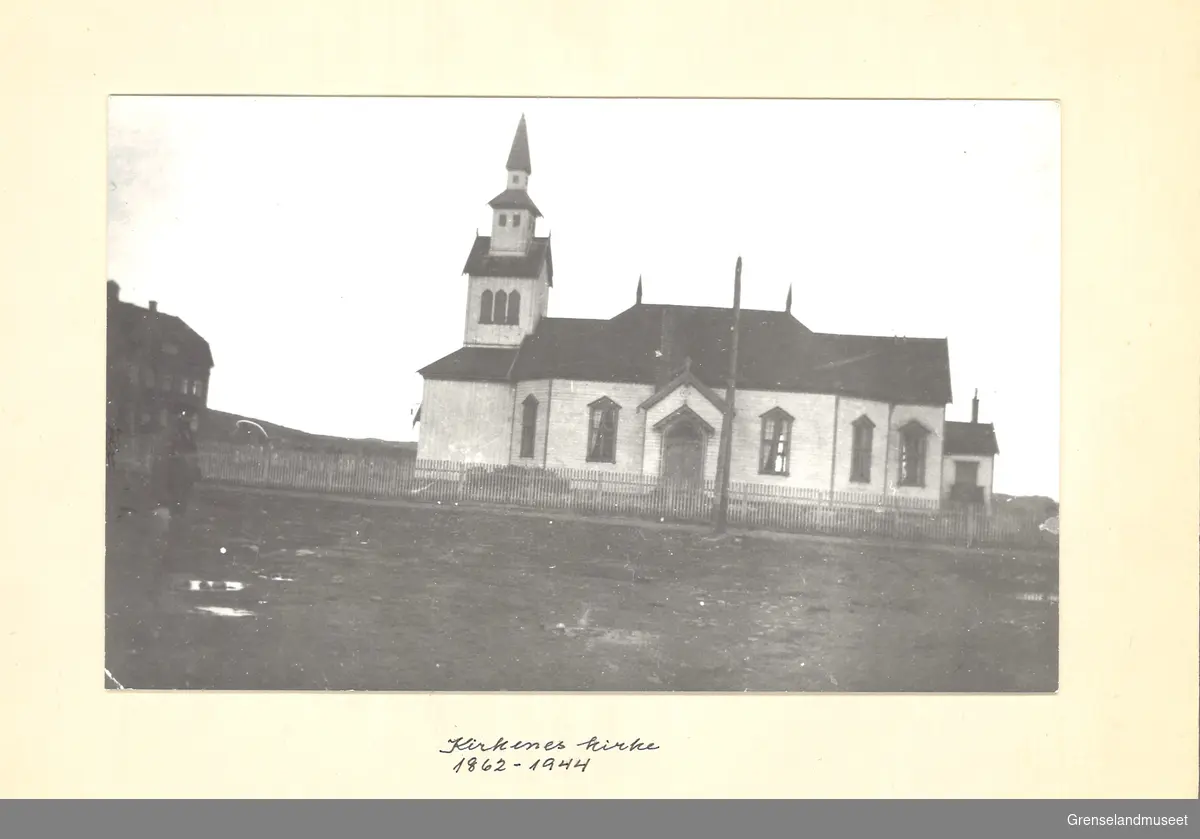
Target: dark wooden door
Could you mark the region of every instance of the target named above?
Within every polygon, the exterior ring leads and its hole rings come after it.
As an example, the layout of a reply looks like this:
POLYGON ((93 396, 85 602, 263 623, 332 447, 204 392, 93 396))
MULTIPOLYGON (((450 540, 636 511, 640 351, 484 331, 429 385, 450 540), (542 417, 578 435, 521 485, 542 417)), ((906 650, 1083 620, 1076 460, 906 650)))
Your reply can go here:
POLYGON ((681 422, 671 427, 663 435, 663 464, 662 477, 667 483, 691 485, 703 483, 705 440, 702 432, 689 423, 681 422))

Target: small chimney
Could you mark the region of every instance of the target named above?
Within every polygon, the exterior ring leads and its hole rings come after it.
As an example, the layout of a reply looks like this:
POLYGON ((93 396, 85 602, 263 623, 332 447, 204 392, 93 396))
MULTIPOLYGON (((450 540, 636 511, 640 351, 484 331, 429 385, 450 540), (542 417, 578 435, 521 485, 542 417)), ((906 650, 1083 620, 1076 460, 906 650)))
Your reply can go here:
POLYGON ((675 313, 665 306, 662 311, 658 364, 658 383, 660 387, 671 379, 676 354, 675 345, 675 313))
POLYGON ((149 312, 154 313, 158 312, 157 304, 157 300, 150 300, 148 304, 148 308, 149 312))
POLYGON ((107 298, 109 303, 114 303, 119 302, 120 296, 120 289, 119 284, 115 281, 111 279, 107 281, 107 298))
POLYGON ((976 388, 972 401, 971 424, 978 424, 979 401, 977 388, 976 388))

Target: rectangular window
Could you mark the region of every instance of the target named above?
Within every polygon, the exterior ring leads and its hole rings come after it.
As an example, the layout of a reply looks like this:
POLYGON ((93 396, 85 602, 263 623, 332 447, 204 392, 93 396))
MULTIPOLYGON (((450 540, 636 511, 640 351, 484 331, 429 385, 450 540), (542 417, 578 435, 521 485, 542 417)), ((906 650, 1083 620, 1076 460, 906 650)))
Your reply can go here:
POLYGON ((978 478, 979 466, 978 462, 970 461, 955 461, 955 484, 973 487, 978 486, 978 478))
POLYGON ((519 182, 519 175, 515 174, 513 175, 512 176, 512 183, 514 184, 518 184, 519 182))
POLYGON ((536 429, 538 405, 537 399, 531 395, 524 400, 521 436, 520 458, 530 458, 534 457, 536 435, 536 429))
POLYGON ((180 382, 180 393, 187 395, 191 390, 192 384, 190 380, 186 378, 182 378, 180 382))
POLYGON ((780 409, 775 409, 762 416, 762 432, 760 454, 760 474, 785 476, 789 474, 790 456, 790 442, 792 418, 780 409))
POLYGON ((618 406, 610 400, 604 399, 591 405, 587 458, 588 462, 602 462, 615 463, 615 448, 617 425, 618 406))
POLYGON ((500 214, 498 221, 500 227, 507 227, 507 214, 500 214))
POLYGON ((521 220, 521 216, 519 213, 513 215, 513 221, 512 226, 515 228, 520 226, 521 220))
POLYGON ((857 483, 870 483, 871 477, 871 465, 874 427, 869 420, 861 422, 856 422, 853 427, 851 474, 850 481, 857 483))

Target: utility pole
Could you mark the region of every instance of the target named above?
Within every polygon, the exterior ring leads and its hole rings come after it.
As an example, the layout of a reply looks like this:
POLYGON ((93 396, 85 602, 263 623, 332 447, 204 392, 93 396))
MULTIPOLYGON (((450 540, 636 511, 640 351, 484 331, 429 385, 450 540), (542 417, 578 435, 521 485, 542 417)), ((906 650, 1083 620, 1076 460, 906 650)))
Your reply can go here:
POLYGON ((716 534, 726 533, 731 463, 731 453, 733 437, 733 420, 735 412, 735 402, 738 342, 739 335, 742 258, 739 256, 736 263, 734 283, 734 296, 732 317, 730 362, 725 399, 725 410, 722 423, 717 474, 715 519, 714 528, 716 534))

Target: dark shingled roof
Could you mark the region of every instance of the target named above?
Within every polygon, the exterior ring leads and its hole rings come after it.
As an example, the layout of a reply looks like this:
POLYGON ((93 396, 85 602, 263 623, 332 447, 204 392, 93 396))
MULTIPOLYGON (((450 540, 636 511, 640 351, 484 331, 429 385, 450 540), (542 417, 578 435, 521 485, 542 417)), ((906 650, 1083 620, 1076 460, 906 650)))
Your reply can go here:
POLYGON ((522 171, 529 175, 532 171, 525 116, 522 115, 517 127, 506 166, 508 171, 522 171))
POLYGON ((520 189, 507 189, 495 197, 489 202, 489 206, 496 210, 505 209, 526 210, 532 213, 535 217, 540 218, 542 214, 532 200, 527 191, 520 189))
POLYGON ((472 381, 507 381, 517 348, 503 348, 466 346, 421 369, 418 373, 428 379, 442 379, 472 381))
POLYGON ((128 302, 116 300, 108 302, 107 317, 107 329, 114 352, 124 355, 152 351, 156 331, 160 342, 175 344, 179 349, 180 356, 205 369, 210 369, 215 365, 209 343, 198 333, 179 317, 158 311, 152 313, 147 309, 128 302))
POLYGON ((484 277, 521 278, 539 278, 544 263, 547 268, 548 284, 553 287, 553 264, 549 237, 534 237, 527 254, 490 254, 491 236, 477 236, 463 270, 463 274, 484 277))
MULTIPOLYGON (((944 405, 952 401, 946 340, 821 334, 812 332, 786 311, 742 310, 740 320, 738 358, 738 387, 744 389, 837 394, 902 404, 944 405)), ((720 392, 727 374, 733 310, 721 308, 638 304, 609 320, 544 318, 521 345, 510 375, 513 380, 552 378, 662 385, 664 368, 675 371, 686 357, 691 359, 691 372, 702 382, 720 392)))
POLYGON ((992 456, 999 453, 998 445, 992 424, 948 421, 945 424, 945 439, 943 449, 945 455, 961 455, 992 456))

